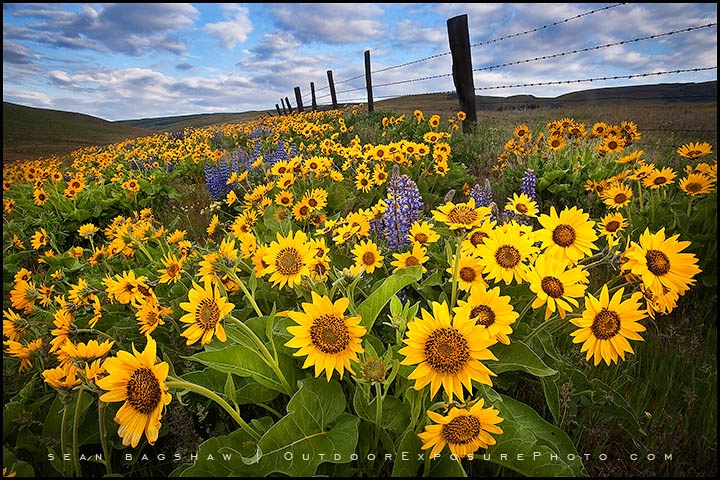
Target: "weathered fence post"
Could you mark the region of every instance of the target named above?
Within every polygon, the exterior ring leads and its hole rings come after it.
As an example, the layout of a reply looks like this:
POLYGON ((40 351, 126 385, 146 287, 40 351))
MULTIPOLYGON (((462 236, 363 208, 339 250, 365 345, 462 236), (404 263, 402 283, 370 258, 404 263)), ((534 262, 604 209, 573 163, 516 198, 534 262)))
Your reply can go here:
POLYGON ((297 105, 297 109, 299 113, 303 113, 304 112, 304 108, 303 106, 301 92, 300 87, 295 87, 294 89, 296 100, 297 105))
POLYGON ((282 113, 281 113, 279 105, 276 102, 275 106, 278 114, 278 116, 282 116, 282 113))
POLYGON ((285 97, 285 101, 286 103, 290 114, 293 114, 293 110, 288 98, 289 97, 285 97))
POLYGON ((453 61, 452 68, 453 79, 458 96, 461 110, 466 114, 466 119, 463 123, 463 133, 467 132, 466 127, 477 122, 476 102, 468 28, 468 17, 466 13, 449 19, 447 22, 449 41, 453 61))
POLYGON ((365 66, 365 74, 366 84, 368 99, 368 112, 373 112, 374 108, 373 106, 372 83, 371 76, 370 55, 370 51, 368 50, 364 52, 365 66))
POLYGON ((281 102, 283 110, 283 113, 284 115, 288 115, 287 107, 284 98, 281 98, 281 102))
POLYGON ((311 94, 311 107, 313 112, 317 111, 317 104, 315 90, 314 82, 310 82, 311 94))
POLYGON ((327 74, 330 91, 333 109, 337 110, 338 108, 336 93, 334 84, 333 79, 332 71, 328 69, 327 74))

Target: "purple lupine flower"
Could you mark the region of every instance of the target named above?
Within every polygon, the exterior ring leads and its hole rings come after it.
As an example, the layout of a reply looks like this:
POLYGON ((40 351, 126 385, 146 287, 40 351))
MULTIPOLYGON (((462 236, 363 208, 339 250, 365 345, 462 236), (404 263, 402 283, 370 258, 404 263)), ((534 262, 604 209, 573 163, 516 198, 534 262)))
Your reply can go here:
POLYGON ((387 239, 390 249, 396 249, 407 245, 411 242, 408 237, 411 226, 420 216, 423 207, 423 203, 420 193, 416 184, 408 175, 399 173, 399 167, 395 165, 388 183, 388 195, 385 201, 387 206, 383 215, 383 232, 387 239))
POLYGON ((481 186, 478 182, 473 186, 469 194, 469 196, 475 200, 475 207, 487 207, 492 205, 493 201, 493 195, 490 183, 488 179, 485 179, 484 183, 485 184, 481 186))
POLYGON ((229 191, 227 190, 228 186, 226 184, 229 177, 229 170, 227 164, 223 162, 219 162, 218 164, 212 166, 207 163, 204 166, 205 179, 208 192, 214 201, 219 201, 225 197, 229 191))
POLYGON ((521 188, 521 193, 525 194, 533 201, 537 201, 536 182, 536 177, 534 171, 531 169, 527 169, 523 178, 521 188))

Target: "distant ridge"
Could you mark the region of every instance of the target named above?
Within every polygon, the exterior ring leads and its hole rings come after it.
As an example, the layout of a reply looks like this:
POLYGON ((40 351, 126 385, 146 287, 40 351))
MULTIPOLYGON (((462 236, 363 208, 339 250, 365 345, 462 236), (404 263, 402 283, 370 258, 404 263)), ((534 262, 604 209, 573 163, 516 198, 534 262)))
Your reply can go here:
POLYGON ((3 101, 3 163, 20 159, 34 159, 41 156, 48 157, 54 154, 61 155, 80 148, 117 143, 127 139, 151 135, 156 132, 143 128, 122 125, 84 114, 23 106, 3 101))
MULTIPOLYGON (((268 115, 278 115, 275 110, 176 116, 127 120, 112 122, 83 114, 23 106, 3 101, 3 162, 66 154, 76 149, 97 145, 102 146, 134 138, 165 132, 176 132, 188 127, 198 128, 226 123, 243 123, 268 115)), ((552 98, 545 98, 528 95, 517 95, 508 97, 476 96, 478 111, 521 110, 541 108, 559 108, 584 104, 591 106, 634 105, 665 105, 681 103, 717 103, 717 81, 696 83, 679 83, 601 88, 575 92, 552 98)), ((427 112, 453 111, 457 109, 458 103, 456 94, 437 93, 398 97, 374 102, 375 111, 383 109, 400 113, 411 111, 415 108, 421 108, 427 112)))

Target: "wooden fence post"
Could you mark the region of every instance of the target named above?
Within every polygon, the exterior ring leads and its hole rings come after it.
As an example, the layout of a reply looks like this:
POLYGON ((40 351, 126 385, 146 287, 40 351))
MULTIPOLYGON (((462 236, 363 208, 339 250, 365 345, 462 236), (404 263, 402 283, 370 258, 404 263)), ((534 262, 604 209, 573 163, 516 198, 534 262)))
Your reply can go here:
POLYGON ((282 116, 282 113, 281 113, 279 105, 276 102, 275 106, 278 114, 278 116, 282 116))
POLYGON ((368 99, 368 112, 373 112, 374 108, 373 104, 372 85, 371 75, 370 56, 370 51, 368 50, 364 52, 365 66, 365 72, 366 84, 368 99))
POLYGON ((314 82, 310 82, 311 94, 311 107, 313 112, 317 111, 317 104, 315 90, 314 82))
POLYGON ((295 87, 294 89, 297 106, 298 113, 302 113, 304 112, 304 108, 303 106, 301 92, 300 87, 295 87))
POLYGON ((333 109, 337 110, 338 108, 336 93, 334 84, 333 79, 332 71, 328 69, 327 74, 332 101, 333 109))
POLYGON ((293 114, 293 109, 289 101, 288 97, 285 97, 285 101, 288 107, 289 113, 292 114, 293 114))
POLYGON ((283 114, 286 115, 288 114, 287 109, 284 98, 281 98, 281 102, 283 111, 283 114))
POLYGON ((458 96, 461 110, 466 114, 466 119, 463 123, 463 132, 466 133, 469 126, 477 122, 476 102, 468 28, 468 16, 466 14, 450 18, 447 22, 447 26, 452 57, 452 69, 453 79, 458 96))

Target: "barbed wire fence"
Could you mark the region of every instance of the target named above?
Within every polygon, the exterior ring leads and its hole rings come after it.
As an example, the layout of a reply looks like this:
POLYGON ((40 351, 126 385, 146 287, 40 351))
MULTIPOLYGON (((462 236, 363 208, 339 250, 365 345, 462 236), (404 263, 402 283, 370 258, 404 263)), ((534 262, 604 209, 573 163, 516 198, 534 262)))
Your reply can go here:
MULTIPOLYGON (((365 51, 365 73, 334 82, 331 69, 327 71, 328 84, 317 89, 312 81, 310 85, 311 93, 302 95, 300 87, 295 87, 296 111, 303 112, 308 101, 314 111, 322 106, 337 109, 339 105, 338 97, 365 91, 365 96, 348 99, 341 103, 347 105, 367 103, 369 112, 373 110, 374 99, 383 99, 394 98, 399 95, 377 95, 374 90, 394 86, 444 78, 452 79, 456 90, 433 91, 402 94, 402 96, 416 96, 434 94, 457 96, 459 100, 459 108, 468 115, 467 122, 475 122, 476 94, 481 91, 522 88, 556 85, 590 83, 595 83, 613 80, 630 79, 715 70, 717 66, 711 66, 607 76, 601 76, 561 80, 474 87, 474 73, 494 71, 534 62, 550 61, 555 59, 596 52, 613 47, 642 42, 655 41, 667 37, 705 29, 717 28, 717 22, 711 22, 656 34, 637 37, 615 42, 607 43, 514 61, 472 68, 471 49, 522 37, 564 25, 584 17, 600 14, 625 5, 625 3, 618 3, 586 12, 554 22, 523 31, 502 36, 489 40, 470 44, 467 29, 467 14, 448 19, 448 32, 450 39, 451 50, 395 65, 374 70, 370 70, 369 51, 365 51), (453 72, 379 83, 374 83, 374 76, 389 71, 418 65, 449 55, 453 56, 453 72), (459 48, 465 48, 467 58, 459 59, 453 47, 459 40, 454 39, 453 22, 460 23, 461 43, 466 42, 459 48), (365 77, 365 85, 336 90, 338 86, 350 85, 365 77), (462 67, 467 70, 466 79, 458 79, 458 72, 462 67), (463 95, 467 98, 463 104, 463 95), (459 64, 467 61, 467 65, 459 64)), ((281 99, 282 109, 276 104, 277 113, 281 115, 295 112, 288 98, 281 99)), ((514 101, 509 98, 505 103, 510 107, 514 101)), ((709 101, 713 100, 708 98, 696 101, 709 101)))

